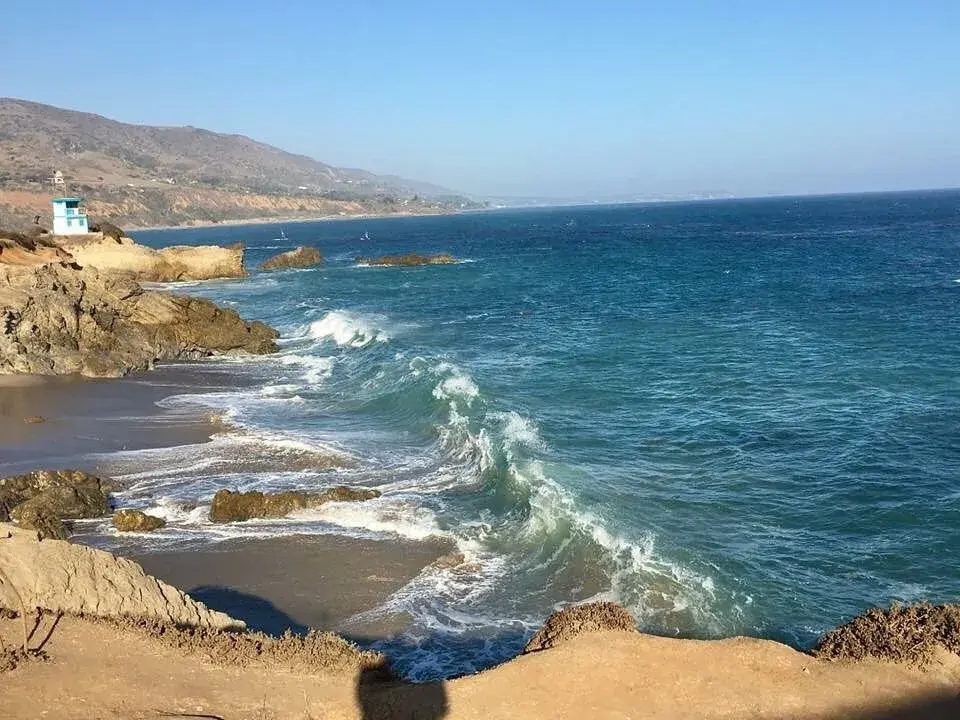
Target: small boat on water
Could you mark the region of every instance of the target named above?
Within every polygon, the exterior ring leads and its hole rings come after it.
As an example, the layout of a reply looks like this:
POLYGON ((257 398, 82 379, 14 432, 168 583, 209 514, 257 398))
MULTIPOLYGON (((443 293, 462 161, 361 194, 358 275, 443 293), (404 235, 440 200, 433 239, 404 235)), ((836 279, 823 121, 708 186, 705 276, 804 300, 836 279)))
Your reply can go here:
POLYGON ((288 240, 288 238, 285 234, 285 233, 282 227, 280 230, 280 236, 276 238, 273 239, 276 241, 284 241, 288 240))

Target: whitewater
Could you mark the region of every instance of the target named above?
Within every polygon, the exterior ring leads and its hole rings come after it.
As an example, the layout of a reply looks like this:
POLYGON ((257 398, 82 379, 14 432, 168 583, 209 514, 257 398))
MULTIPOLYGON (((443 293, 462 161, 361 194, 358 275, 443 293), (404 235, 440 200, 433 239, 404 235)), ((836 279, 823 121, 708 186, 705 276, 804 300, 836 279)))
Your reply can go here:
POLYGON ((245 242, 250 268, 278 250, 315 244, 328 260, 320 268, 193 285, 190 289, 280 329, 281 351, 272 357, 210 361, 225 380, 214 390, 173 392, 161 402, 164 409, 215 413, 230 427, 207 444, 114 453, 99 459, 128 486, 119 499, 167 519, 167 528, 141 541, 148 549, 198 546, 229 538, 329 532, 372 539, 445 539, 464 559, 458 567, 429 568, 358 622, 404 613, 412 620, 402 639, 381 644, 410 678, 427 679, 469 672, 511 656, 551 610, 571 602, 610 598, 625 604, 648 631, 687 637, 759 635, 806 647, 818 633, 872 604, 900 600, 955 600, 960 591, 960 498, 955 467, 960 467, 959 321, 960 193, 935 193, 490 212, 456 216, 305 223, 289 226, 289 247, 276 248, 276 228, 265 226, 143 232, 136 239, 152 245, 245 242), (216 526, 205 518, 211 496, 220 487, 248 490, 315 489, 337 484, 375 487, 382 497, 363 503, 335 503, 280 519, 216 526), (470 258, 456 265, 397 268, 363 267, 352 258, 413 252, 470 258))

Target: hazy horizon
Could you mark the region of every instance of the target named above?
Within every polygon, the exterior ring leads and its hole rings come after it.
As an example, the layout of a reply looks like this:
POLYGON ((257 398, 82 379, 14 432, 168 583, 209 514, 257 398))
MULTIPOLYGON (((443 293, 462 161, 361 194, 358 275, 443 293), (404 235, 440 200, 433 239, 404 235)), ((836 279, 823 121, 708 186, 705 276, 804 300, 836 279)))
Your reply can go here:
POLYGON ((328 9, 297 1, 268 8, 216 2, 135 7, 107 0, 89 2, 76 21, 90 26, 82 35, 96 53, 64 47, 63 54, 37 51, 37 34, 58 26, 63 9, 14 0, 5 9, 10 31, 0 59, 18 71, 0 77, 0 94, 99 114, 128 123, 189 126, 240 134, 331 164, 427 181, 476 196, 590 199, 792 195, 958 187, 960 183, 960 91, 955 79, 960 59, 954 31, 960 26, 960 3, 930 0, 909 5, 858 0, 836 7, 826 1, 774 7, 758 2, 680 2, 667 7, 646 3, 491 4, 463 7, 424 3, 402 7, 372 1, 328 9))

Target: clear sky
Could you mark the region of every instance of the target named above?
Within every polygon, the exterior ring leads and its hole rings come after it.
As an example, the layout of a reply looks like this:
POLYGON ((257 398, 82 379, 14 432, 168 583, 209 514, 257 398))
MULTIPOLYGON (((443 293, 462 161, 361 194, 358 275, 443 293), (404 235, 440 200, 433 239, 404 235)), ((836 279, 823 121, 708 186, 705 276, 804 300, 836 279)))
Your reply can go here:
POLYGON ((960 186, 960 0, 693 0, 563 2, 350 1, 94 0, 71 2, 0 0, 0 94, 90 111, 128 122, 197 126, 245 135, 334 164, 408 176, 477 194, 597 197, 724 192, 745 195, 960 186), (51 34, 60 31, 63 42, 58 52, 51 34))

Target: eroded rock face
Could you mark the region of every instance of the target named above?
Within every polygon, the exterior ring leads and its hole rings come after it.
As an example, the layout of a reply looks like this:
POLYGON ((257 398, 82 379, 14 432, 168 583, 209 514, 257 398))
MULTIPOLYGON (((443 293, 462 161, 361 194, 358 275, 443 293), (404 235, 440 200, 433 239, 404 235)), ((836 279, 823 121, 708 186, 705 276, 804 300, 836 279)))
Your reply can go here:
POLYGON ((271 518, 282 517, 296 510, 320 506, 328 502, 362 501, 380 497, 379 491, 367 489, 356 489, 345 487, 338 487, 330 490, 315 493, 299 491, 290 491, 272 494, 264 493, 258 491, 238 492, 222 489, 216 493, 211 504, 209 517, 212 522, 219 523, 249 520, 255 518, 271 518))
POLYGON ((0 585, 0 608, 19 609, 18 592, 25 606, 105 618, 126 617, 147 618, 189 627, 224 629, 243 629, 244 623, 217 611, 213 611, 175 588, 146 574, 141 567, 132 561, 116 557, 109 553, 59 540, 40 540, 36 532, 22 529, 8 524, 0 524, 0 563, 5 579, 0 585))
POLYGON ((112 522, 114 526, 118 531, 125 532, 148 532, 165 527, 166 523, 165 519, 150 515, 138 510, 130 509, 123 509, 118 511, 114 514, 112 522))
POLYGON ((264 270, 271 270, 297 268, 304 268, 323 263, 323 258, 318 249, 311 247, 305 247, 301 246, 293 250, 282 253, 267 260, 260 264, 259 269, 264 270))
POLYGON ((101 274, 97 270, 64 263, 51 263, 30 267, 0 266, 0 373, 63 374, 79 373, 91 377, 118 377, 134 370, 146 370, 159 360, 190 360, 220 354, 262 354, 276 351, 277 332, 260 322, 245 322, 234 310, 223 309, 206 300, 144 290, 137 282, 125 277, 101 274))
POLYGON ((70 254, 79 266, 97 268, 102 274, 121 275, 143 282, 173 282, 245 277, 246 273, 244 265, 244 248, 241 243, 226 247, 218 246, 177 246, 155 249, 138 244, 128 237, 114 238, 96 232, 83 236, 75 236, 57 239, 58 246, 70 254))
POLYGON ((359 264, 377 266, 415 266, 422 265, 455 264, 459 260, 448 254, 443 254, 432 256, 425 256, 414 253, 400 256, 386 256, 377 258, 361 257, 355 258, 355 262, 359 264))
POLYGON ((64 538, 68 535, 62 519, 91 518, 103 516, 110 510, 105 485, 100 478, 78 470, 61 470, 57 471, 39 471, 0 479, 0 521, 16 520, 21 527, 37 530, 43 537, 64 538))
POLYGON ((598 602, 568 607, 556 612, 550 616, 544 625, 525 646, 523 654, 548 649, 584 633, 609 630, 636 632, 635 620, 628 611, 619 604, 610 602, 598 602))

